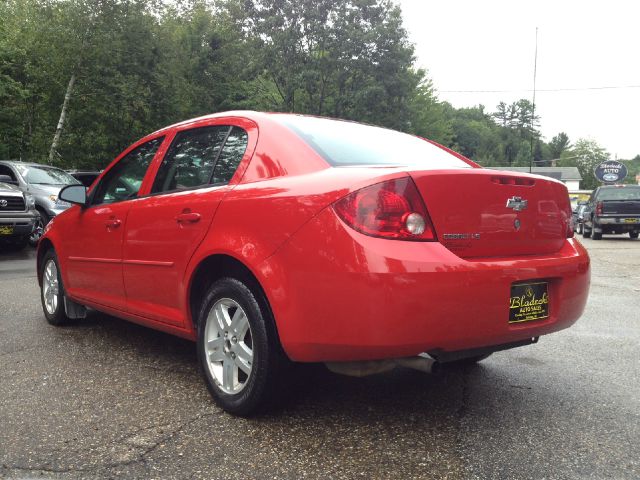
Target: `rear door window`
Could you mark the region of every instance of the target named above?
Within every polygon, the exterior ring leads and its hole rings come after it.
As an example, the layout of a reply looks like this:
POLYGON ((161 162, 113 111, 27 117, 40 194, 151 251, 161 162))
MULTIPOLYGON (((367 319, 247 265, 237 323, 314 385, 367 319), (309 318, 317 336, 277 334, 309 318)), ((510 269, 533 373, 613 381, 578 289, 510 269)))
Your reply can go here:
POLYGON ((243 156, 247 146, 248 136, 244 130, 238 127, 224 126, 211 126, 182 131, 177 134, 159 169, 154 182, 151 193, 170 192, 207 186, 227 184, 233 176, 243 156))
POLYGON ((243 129, 234 126, 230 131, 219 158, 215 166, 214 172, 211 183, 216 184, 226 184, 230 181, 238 167, 239 164, 243 157, 247 147, 248 141, 248 135, 243 129))

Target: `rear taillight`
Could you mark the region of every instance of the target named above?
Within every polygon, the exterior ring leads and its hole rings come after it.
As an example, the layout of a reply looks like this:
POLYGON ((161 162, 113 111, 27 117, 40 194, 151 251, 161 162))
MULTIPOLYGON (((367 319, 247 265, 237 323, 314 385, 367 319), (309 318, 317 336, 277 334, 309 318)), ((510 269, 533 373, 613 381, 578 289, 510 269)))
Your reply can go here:
POLYGON ((574 226, 575 228, 574 220, 571 207, 568 203, 566 210, 565 209, 567 221, 566 230, 566 238, 573 238, 574 236, 574 226))
POLYGON ((600 202, 597 202, 595 208, 595 214, 598 215, 602 215, 603 213, 603 204, 600 200, 600 202))
POLYGON ((391 239, 421 241, 436 241, 436 235, 425 205, 412 179, 405 177, 376 184, 351 193, 334 204, 333 208, 340 218, 352 228, 366 235, 391 239))
POLYGON ((574 230, 575 226, 574 221, 572 216, 570 214, 569 219, 567 224, 567 228, 566 237, 569 238, 573 238, 574 236, 574 230))

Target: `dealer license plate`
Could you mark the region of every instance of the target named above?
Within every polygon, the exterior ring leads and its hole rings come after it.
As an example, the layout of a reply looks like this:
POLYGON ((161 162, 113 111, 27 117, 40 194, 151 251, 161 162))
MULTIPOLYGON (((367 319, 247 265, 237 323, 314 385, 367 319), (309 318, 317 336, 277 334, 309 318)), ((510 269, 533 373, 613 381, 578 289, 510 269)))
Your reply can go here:
POLYGON ((625 221, 623 222, 628 223, 639 223, 639 219, 635 218, 627 218, 623 220, 625 221))
POLYGON ((14 230, 13 226, 0 226, 0 235, 9 235, 13 234, 13 230, 14 230))
POLYGON ((549 318, 549 307, 548 282, 536 282, 534 283, 527 283, 513 284, 511 287, 511 292, 509 310, 509 323, 517 323, 549 318))

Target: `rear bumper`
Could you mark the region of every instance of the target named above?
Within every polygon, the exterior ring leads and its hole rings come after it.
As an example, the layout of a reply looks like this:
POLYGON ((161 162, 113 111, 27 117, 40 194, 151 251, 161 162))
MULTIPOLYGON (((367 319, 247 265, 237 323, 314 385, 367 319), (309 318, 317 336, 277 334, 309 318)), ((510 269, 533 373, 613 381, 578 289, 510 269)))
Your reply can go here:
POLYGON ((594 228, 595 230, 623 232, 634 231, 640 231, 640 216, 636 215, 630 215, 626 216, 599 216, 594 218, 594 228))
POLYGON ((466 260, 458 257, 439 243, 393 241, 368 237, 343 226, 328 208, 302 229, 274 255, 264 262, 260 272, 274 315, 283 347, 291 359, 299 361, 346 361, 402 357, 430 351, 453 352, 521 341, 567 328, 579 318, 585 308, 590 282, 590 261, 587 253, 578 241, 569 238, 560 251, 552 255, 466 260), (549 283, 550 315, 547 319, 517 324, 508 324, 510 288, 513 282, 543 280, 549 283))

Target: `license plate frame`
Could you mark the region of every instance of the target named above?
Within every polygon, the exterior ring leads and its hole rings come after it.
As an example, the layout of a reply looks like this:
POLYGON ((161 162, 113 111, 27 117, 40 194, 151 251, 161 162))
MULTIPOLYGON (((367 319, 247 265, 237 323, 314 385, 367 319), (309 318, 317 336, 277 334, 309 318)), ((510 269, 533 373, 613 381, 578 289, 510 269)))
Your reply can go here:
POLYGON ((0 235, 12 235, 14 232, 14 227, 10 225, 0 225, 0 235))
POLYGON ((544 281, 535 281, 531 282, 519 282, 511 285, 511 291, 509 303, 509 318, 508 323, 513 324, 546 319, 549 318, 549 283, 544 281))
POLYGON ((625 218, 624 221, 624 223, 631 224, 635 224, 639 223, 639 219, 637 218, 625 218))

